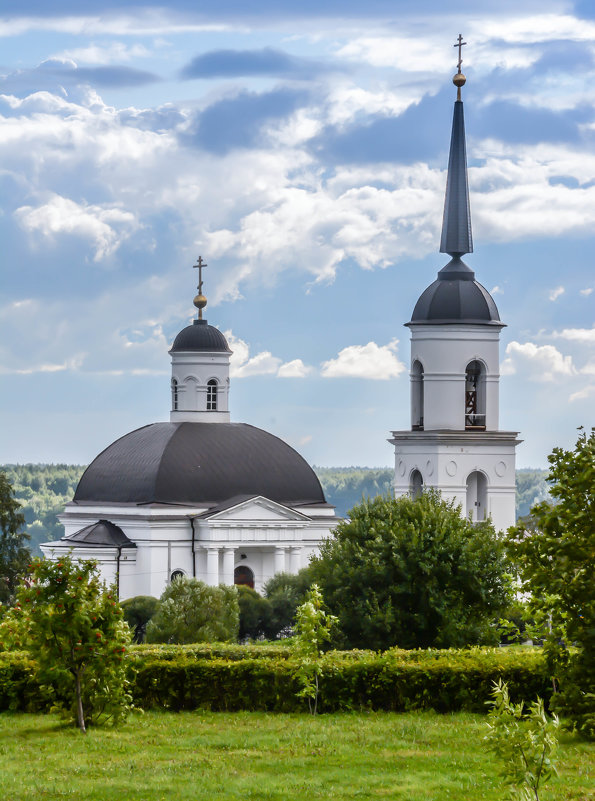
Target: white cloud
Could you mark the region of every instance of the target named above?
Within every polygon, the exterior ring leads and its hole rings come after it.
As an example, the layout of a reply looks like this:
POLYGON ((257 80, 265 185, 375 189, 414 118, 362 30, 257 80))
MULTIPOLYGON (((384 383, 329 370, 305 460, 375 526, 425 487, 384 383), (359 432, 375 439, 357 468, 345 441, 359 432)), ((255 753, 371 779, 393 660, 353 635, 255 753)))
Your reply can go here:
POLYGON ((591 329, 579 328, 569 328, 558 331, 554 331, 552 335, 553 337, 584 344, 595 344, 595 324, 591 329))
POLYGON ((77 63, 83 63, 101 65, 111 64, 115 62, 123 62, 138 58, 145 58, 150 56, 150 52, 147 48, 140 44, 128 45, 122 42, 112 42, 107 45, 98 45, 94 43, 87 46, 63 51, 52 58, 61 59, 71 59, 77 63))
POLYGON ((594 385, 590 385, 574 393, 569 396, 569 400, 572 402, 583 400, 595 395, 595 383, 594 385))
POLYGON ((79 236, 91 240, 95 249, 94 261, 99 261, 113 254, 122 243, 126 239, 139 227, 133 214, 116 207, 78 204, 70 199, 55 194, 48 202, 36 208, 29 206, 22 206, 14 212, 19 223, 26 231, 39 233, 44 237, 51 240, 57 235, 62 234, 79 236))
POLYGON ((237 337, 230 331, 226 331, 224 334, 233 353, 231 358, 230 369, 230 376, 234 378, 240 378, 257 375, 267 375, 276 374, 283 361, 279 358, 273 356, 270 351, 263 351, 250 358, 250 347, 245 341, 237 337))
POLYGON ((543 382, 550 382, 576 375, 577 371, 573 365, 571 356, 565 356, 552 345, 538 346, 531 342, 521 343, 513 341, 507 345, 506 352, 507 357, 501 365, 501 375, 508 375, 519 373, 531 380, 543 382))
POLYGON ((384 380, 398 376, 405 370, 405 366, 396 356, 398 340, 394 339, 386 345, 380 346, 373 342, 360 346, 356 345, 343 348, 336 358, 322 363, 321 370, 321 375, 328 378, 345 377, 384 380))
POLYGON ((312 367, 305 365, 301 359, 296 359, 283 364, 279 367, 277 375, 284 378, 302 378, 312 372, 312 367))
POLYGON ((494 295, 495 294, 504 294, 504 292, 499 285, 495 285, 490 291, 490 294, 494 295))
POLYGON ((591 295, 594 290, 592 287, 588 287, 590 288, 587 288, 579 290, 580 294, 584 296, 588 296, 591 295))
POLYGON ((558 287, 550 291, 548 296, 550 301, 554 302, 563 294, 565 293, 565 288, 559 285, 558 287))

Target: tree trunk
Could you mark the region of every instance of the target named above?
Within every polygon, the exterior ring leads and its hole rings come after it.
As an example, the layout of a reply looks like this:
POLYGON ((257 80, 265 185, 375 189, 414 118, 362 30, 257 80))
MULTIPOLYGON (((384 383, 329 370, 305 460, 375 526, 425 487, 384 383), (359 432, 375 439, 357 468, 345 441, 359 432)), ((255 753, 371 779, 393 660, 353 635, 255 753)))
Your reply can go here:
POLYGON ((77 714, 77 721, 79 729, 82 733, 86 733, 86 730, 84 716, 82 701, 82 693, 80 672, 78 670, 75 675, 76 698, 77 714))

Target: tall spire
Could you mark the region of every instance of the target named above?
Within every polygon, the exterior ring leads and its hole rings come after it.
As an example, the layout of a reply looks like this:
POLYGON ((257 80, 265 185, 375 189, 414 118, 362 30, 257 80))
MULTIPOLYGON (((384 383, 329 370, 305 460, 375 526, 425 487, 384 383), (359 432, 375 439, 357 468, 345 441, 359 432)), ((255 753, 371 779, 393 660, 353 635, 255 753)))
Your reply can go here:
POLYGON ((454 46, 459 48, 458 71, 453 78, 453 82, 457 88, 457 99, 454 104, 454 109, 449 158, 440 252, 447 253, 454 257, 473 252, 467 171, 463 102, 461 98, 461 88, 467 80, 461 70, 462 61, 460 48, 467 43, 462 41, 462 37, 459 33, 458 41, 454 46))

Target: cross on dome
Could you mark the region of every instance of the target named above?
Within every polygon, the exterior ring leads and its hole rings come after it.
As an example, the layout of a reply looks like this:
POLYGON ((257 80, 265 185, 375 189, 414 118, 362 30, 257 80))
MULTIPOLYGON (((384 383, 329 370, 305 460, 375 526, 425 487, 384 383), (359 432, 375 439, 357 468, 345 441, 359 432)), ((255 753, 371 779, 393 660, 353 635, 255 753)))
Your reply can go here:
POLYGON ((198 256, 197 265, 193 265, 193 268, 197 268, 199 272, 199 280, 197 288, 198 293, 195 297, 193 302, 198 311, 198 319, 202 321, 202 310, 207 306, 207 299, 202 293, 203 282, 202 273, 202 269, 208 265, 203 261, 202 256, 198 256))

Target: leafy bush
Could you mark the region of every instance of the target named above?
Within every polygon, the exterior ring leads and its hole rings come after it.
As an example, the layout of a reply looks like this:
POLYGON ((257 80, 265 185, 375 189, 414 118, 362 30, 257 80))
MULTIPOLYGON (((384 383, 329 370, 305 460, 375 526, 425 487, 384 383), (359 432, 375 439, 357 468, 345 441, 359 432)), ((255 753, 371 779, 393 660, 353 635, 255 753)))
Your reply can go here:
POLYGON ((531 606, 536 615, 546 622, 550 632, 545 645, 552 658, 552 670, 556 669, 560 677, 561 691, 556 700, 557 711, 568 717, 583 735, 595 739, 595 584, 593 580, 595 573, 595 428, 588 434, 582 431, 573 450, 555 448, 549 457, 551 489, 555 504, 543 502, 532 508, 531 517, 509 531, 509 548, 519 568, 525 591, 531 594, 531 606), (579 652, 571 659, 566 643, 574 643, 579 652))
POLYGON ((396 645, 404 648, 461 646, 495 641, 496 633, 491 623, 499 611, 508 605, 510 594, 509 568, 502 543, 489 521, 475 525, 460 516, 460 509, 451 501, 443 500, 437 492, 429 490, 416 499, 406 496, 396 499, 379 497, 352 508, 349 520, 339 524, 331 537, 321 545, 320 555, 311 560, 312 577, 320 586, 329 609, 339 620, 338 626, 343 637, 338 643, 348 647, 382 649, 396 645))
MULTIPOLYGON (((77 723, 81 731, 85 733, 87 724, 98 720, 116 722, 124 718, 129 708, 125 656, 131 633, 122 618, 122 611, 113 592, 100 582, 95 562, 76 561, 66 556, 59 561, 34 559, 30 581, 19 588, 16 605, 4 617, 2 624, 3 637, 19 636, 35 662, 39 682, 44 693, 51 691, 52 703, 77 723)), ((14 697, 8 705, 14 704, 14 697)))
POLYGON ((238 635, 239 619, 239 612, 236 588, 222 585, 215 587, 209 586, 199 580, 181 577, 173 580, 161 596, 159 607, 147 626, 147 642, 187 643, 236 640, 238 635))
POLYGON ((148 623, 156 612, 159 606, 159 600, 151 596, 136 596, 121 603, 125 619, 133 633, 133 642, 138 644, 144 642, 146 637, 146 628, 148 623))
MULTIPOLYGON (((476 648, 462 651, 450 650, 406 651, 395 649, 379 654, 370 651, 328 652, 321 656, 319 712, 368 709, 399 711, 426 708, 444 712, 460 710, 485 712, 484 700, 490 694, 494 682, 500 679, 508 683, 513 702, 539 695, 547 700, 551 694, 551 686, 541 650, 528 648, 488 649, 476 648)), ((190 710, 200 708, 216 710, 261 710, 289 712, 304 710, 307 704, 297 694, 301 688, 295 676, 299 664, 287 646, 210 644, 189 646, 145 645, 132 647, 127 659, 132 683, 131 690, 135 705, 147 709, 190 710)), ((35 672, 30 659, 25 653, 0 653, 0 709, 36 710, 50 708, 34 679, 35 672)))

